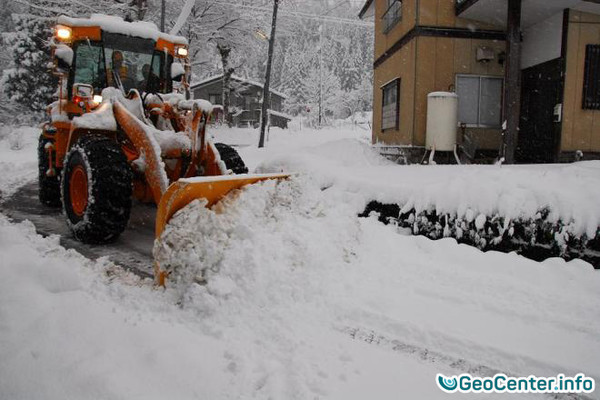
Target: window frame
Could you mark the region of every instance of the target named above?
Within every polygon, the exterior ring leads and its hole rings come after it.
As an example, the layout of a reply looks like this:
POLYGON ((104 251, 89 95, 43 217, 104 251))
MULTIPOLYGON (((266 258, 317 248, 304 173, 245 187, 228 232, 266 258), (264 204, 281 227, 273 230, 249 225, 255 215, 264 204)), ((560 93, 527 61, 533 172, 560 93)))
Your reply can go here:
POLYGON ((388 0, 388 5, 386 10, 381 18, 383 24, 382 28, 382 32, 385 34, 389 33, 402 19, 402 0, 388 0), (388 14, 391 13, 393 8, 397 5, 395 4, 399 4, 396 13, 395 18, 388 18, 388 14))
MULTIPOLYGON (((502 129, 502 115, 505 80, 503 76, 475 74, 456 74, 455 79, 455 88, 457 95, 459 90, 459 78, 478 78, 479 81, 477 101, 477 124, 465 123, 466 128, 493 129, 502 129), (481 124, 482 87, 482 79, 487 79, 500 80, 502 83, 500 94, 500 120, 498 125, 481 124)), ((460 119, 460 114, 458 117, 459 123, 464 123, 460 119)), ((460 103, 460 94, 459 96, 459 105, 460 103)))
POLYGON ((380 87, 381 91, 382 99, 382 104, 381 111, 382 109, 381 120, 381 132, 389 131, 393 130, 397 131, 399 129, 400 115, 400 102, 401 82, 401 78, 394 78, 394 79, 386 83, 380 87), (384 115, 385 99, 386 89, 391 87, 395 87, 396 93, 396 105, 395 110, 396 114, 395 123, 393 127, 384 127, 384 115))
POLYGON ((586 49, 584 63, 584 70, 582 94, 582 110, 600 110, 600 44, 587 44, 586 49))
MULTIPOLYGON (((79 47, 84 45, 89 46, 99 47, 101 51, 101 56, 103 61, 102 65, 104 70, 102 77, 102 82, 99 82, 104 86, 99 90, 102 90, 107 87, 107 83, 105 61, 105 52, 104 45, 102 41, 91 41, 81 40, 73 43, 73 54, 72 67, 70 68, 69 75, 67 81, 67 91, 68 99, 72 101, 73 93, 73 86, 76 82, 75 83, 75 78, 77 66, 77 58, 78 54, 77 52, 79 47)), ((100 94, 96 92, 96 88, 94 88, 94 94, 100 94)))
POLYGON ((222 105, 222 93, 210 93, 209 92, 208 97, 209 102, 210 102, 215 105, 222 105), (213 102, 211 101, 211 97, 214 97, 215 101, 216 102, 213 102), (217 101, 218 99, 218 103, 217 101))

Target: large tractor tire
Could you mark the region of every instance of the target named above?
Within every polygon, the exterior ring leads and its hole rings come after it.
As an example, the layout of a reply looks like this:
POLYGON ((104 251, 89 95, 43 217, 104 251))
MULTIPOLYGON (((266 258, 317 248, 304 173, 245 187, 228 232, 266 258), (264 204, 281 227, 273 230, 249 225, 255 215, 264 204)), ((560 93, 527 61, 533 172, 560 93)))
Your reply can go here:
POLYGON ((236 150, 232 147, 228 145, 221 143, 215 143, 215 146, 219 153, 221 159, 225 164, 227 169, 231 170, 235 174, 244 174, 248 173, 248 169, 236 150))
POLYGON ((79 139, 66 156, 63 171, 61 183, 61 189, 63 208, 68 224, 76 238, 85 243, 105 243, 115 240, 125 229, 129 219, 132 202, 132 172, 125 156, 118 145, 112 140, 106 137, 98 135, 88 135, 79 139))
POLYGON ((60 182, 60 170, 56 169, 55 168, 53 177, 48 175, 49 167, 49 156, 45 146, 53 142, 41 135, 38 142, 38 193, 40 202, 45 205, 52 207, 61 207, 60 182))

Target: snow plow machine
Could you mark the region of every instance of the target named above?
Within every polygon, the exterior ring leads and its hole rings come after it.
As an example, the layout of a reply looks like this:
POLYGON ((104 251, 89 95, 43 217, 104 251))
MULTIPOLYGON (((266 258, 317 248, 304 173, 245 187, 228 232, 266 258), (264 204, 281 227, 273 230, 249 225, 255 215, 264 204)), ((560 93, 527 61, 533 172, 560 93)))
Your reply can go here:
MULTIPOLYGON (((213 108, 208 101, 187 99, 189 66, 186 38, 161 33, 154 24, 142 22, 127 22, 117 17, 93 15, 89 18, 58 17, 52 42, 53 73, 59 78, 58 100, 49 106, 50 121, 44 124, 38 147, 39 169, 39 198, 44 205, 62 207, 68 224, 76 239, 86 243, 98 244, 113 241, 127 228, 133 198, 142 202, 154 202, 157 206, 155 234, 158 240, 172 215, 195 199, 207 199, 207 207, 215 204, 230 191, 261 180, 285 178, 285 174, 247 175, 248 170, 234 148, 214 142, 205 133, 213 108), (174 81, 178 87, 178 92, 173 91, 174 81)), ((167 273, 155 261, 154 270, 156 283, 164 286, 167 273)))

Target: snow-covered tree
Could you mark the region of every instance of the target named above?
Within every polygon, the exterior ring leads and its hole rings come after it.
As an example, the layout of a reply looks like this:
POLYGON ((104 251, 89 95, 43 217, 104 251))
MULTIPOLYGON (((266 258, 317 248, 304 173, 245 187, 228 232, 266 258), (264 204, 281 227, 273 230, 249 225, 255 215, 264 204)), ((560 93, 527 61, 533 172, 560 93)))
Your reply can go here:
MULTIPOLYGON (((197 0, 191 11, 187 21, 180 33, 188 38, 190 45, 190 55, 193 71, 197 76, 204 77, 218 72, 224 74, 223 85, 223 101, 224 113, 228 122, 231 122, 230 107, 230 100, 232 88, 231 77, 238 67, 244 64, 252 64, 253 49, 258 45, 254 32, 257 28, 257 21, 261 21, 251 7, 259 2, 248 0, 238 2, 234 8, 231 3, 224 3, 219 0, 197 0), (214 62, 217 58, 221 63, 214 62)), ((179 6, 174 9, 180 10, 183 6, 184 0, 177 0, 179 6)))
POLYGON ((54 17, 60 15, 66 15, 74 17, 79 17, 88 16, 93 13, 98 13, 118 16, 130 20, 144 20, 149 7, 148 0, 19 0, 19 3, 25 7, 25 11, 30 14, 42 17, 54 17))
MULTIPOLYGON (((270 87, 288 94, 288 111, 294 115, 315 102, 307 97, 307 84, 316 73, 315 68, 322 70, 325 76, 332 74, 338 78, 340 88, 337 109, 325 111, 331 115, 344 116, 355 108, 360 111, 370 107, 373 53, 373 29, 356 19, 359 4, 351 0, 324 0, 320 1, 286 0, 281 2, 270 87)), ((271 22, 272 0, 241 0, 233 2, 224 2, 220 0, 196 0, 189 17, 179 33, 190 41, 190 58, 192 66, 192 81, 220 73, 239 75, 260 82, 264 81, 268 44, 266 38, 271 22)), ((11 18, 1 18, 17 13, 52 19, 61 14, 83 18, 93 13, 104 13, 134 20, 141 19, 160 25, 161 0, 19 0, 5 5, 0 11, 0 30, 3 34, 5 48, 11 47, 18 41, 23 41, 23 27, 17 27, 11 18)), ((27 59, 17 60, 14 51, 5 51, 0 57, 0 69, 12 74, 24 68, 27 59)), ((166 32, 172 28, 187 0, 166 0, 166 32)), ((45 65, 30 65, 26 67, 44 72, 35 76, 50 78, 45 65)), ((13 85, 29 91, 22 81, 13 85)), ((232 80, 226 87, 233 91, 235 86, 232 80)), ((7 103, 0 100, 0 114, 7 103)), ((40 57, 36 61, 46 64, 47 60, 40 57)), ((14 75, 19 82, 23 75, 14 75)), ((49 56, 47 47, 42 53, 49 56)), ((23 103, 8 102, 16 106, 23 103)))
POLYGON ((57 80, 50 72, 49 66, 50 60, 50 50, 49 39, 52 34, 51 28, 52 24, 50 20, 29 15, 13 14, 13 18, 15 25, 15 34, 4 36, 5 46, 9 46, 9 52, 13 58, 13 68, 9 68, 3 71, 2 82, 1 86, 9 99, 23 106, 28 110, 40 114, 52 100, 53 94, 56 90, 57 80))
POLYGON ((312 68, 304 81, 300 98, 304 100, 306 106, 310 111, 310 121, 316 125, 326 124, 328 119, 332 116, 337 109, 340 95, 340 79, 329 69, 325 69, 321 70, 318 66, 316 68, 312 68), (319 122, 319 115, 321 120, 319 122))
POLYGON ((369 75, 357 78, 358 83, 356 88, 346 89, 342 89, 336 106, 336 113, 338 117, 343 118, 354 115, 358 112, 363 111, 368 111, 372 110, 372 77, 369 75))

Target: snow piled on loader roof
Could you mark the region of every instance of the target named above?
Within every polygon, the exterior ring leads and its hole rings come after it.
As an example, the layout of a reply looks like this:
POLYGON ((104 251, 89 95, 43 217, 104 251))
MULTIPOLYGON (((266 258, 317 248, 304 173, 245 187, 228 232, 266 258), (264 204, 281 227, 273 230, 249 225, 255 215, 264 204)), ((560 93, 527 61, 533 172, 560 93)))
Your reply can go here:
POLYGON ((143 21, 128 22, 119 17, 100 14, 93 14, 88 18, 76 18, 65 16, 59 16, 57 22, 60 24, 72 27, 89 27, 96 26, 100 27, 103 31, 147 39, 151 39, 155 41, 162 39, 175 44, 188 45, 187 39, 181 36, 176 36, 161 32, 154 23, 143 21))

